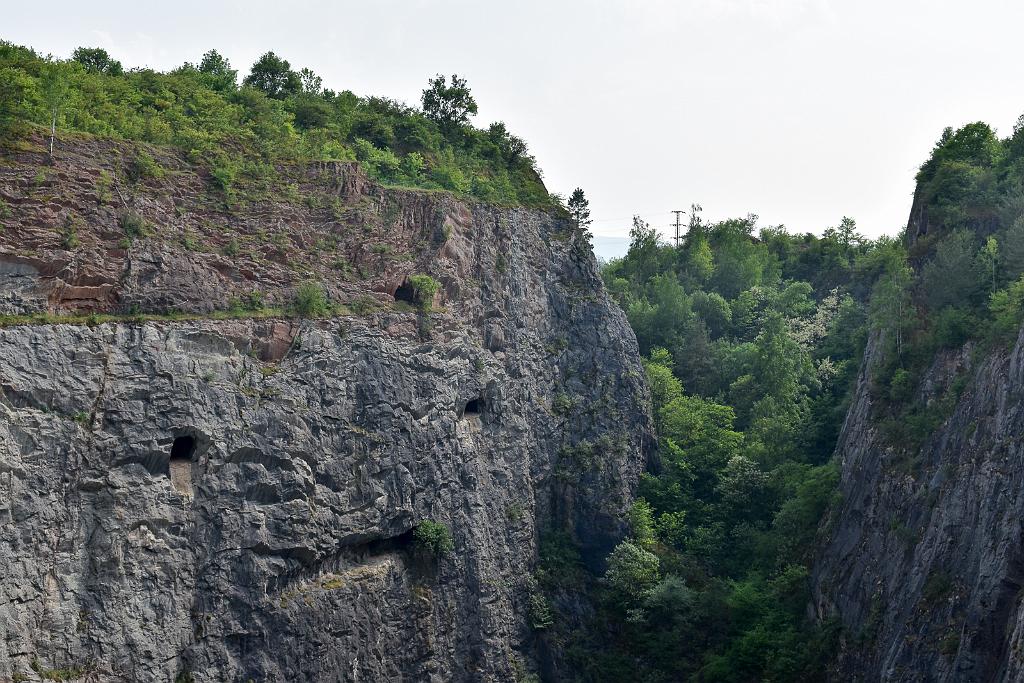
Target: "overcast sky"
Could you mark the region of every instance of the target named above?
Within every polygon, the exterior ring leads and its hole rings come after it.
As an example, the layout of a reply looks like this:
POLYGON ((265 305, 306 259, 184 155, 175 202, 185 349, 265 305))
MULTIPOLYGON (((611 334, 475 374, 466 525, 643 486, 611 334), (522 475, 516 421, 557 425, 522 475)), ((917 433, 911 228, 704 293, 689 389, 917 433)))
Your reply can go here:
MULTIPOLYGON (((909 212, 914 174, 944 127, 983 119, 1007 136, 1024 108, 1024 64, 1019 47, 1024 3, 994 0, 606 0, 577 1, 539 0, 396 0, 104 2, 54 0, 48 3, 8 2, 3 9, 2 38, 65 57, 78 45, 103 46, 126 65, 169 69, 216 47, 243 73, 267 49, 321 74, 327 87, 417 102, 428 77, 439 72, 465 75, 481 108, 476 125, 502 120, 531 145, 551 190, 566 194, 580 185, 590 198, 597 236, 625 236, 636 212, 658 227, 670 224, 670 210, 700 203, 709 219, 758 214, 762 225, 784 224, 792 231, 820 231, 848 215, 870 236, 900 231, 909 212)), ((606 254, 611 241, 598 240, 606 254)))

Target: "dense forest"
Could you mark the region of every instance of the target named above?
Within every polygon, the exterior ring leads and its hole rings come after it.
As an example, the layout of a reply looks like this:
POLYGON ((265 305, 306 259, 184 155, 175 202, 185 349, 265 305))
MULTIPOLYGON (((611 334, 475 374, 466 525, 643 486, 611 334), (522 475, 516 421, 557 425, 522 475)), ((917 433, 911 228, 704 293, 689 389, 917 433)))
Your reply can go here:
POLYGON ((478 107, 464 78, 432 77, 422 95, 422 109, 381 97, 365 97, 324 87, 322 78, 308 68, 293 69, 290 63, 270 51, 263 55, 239 84, 238 73, 217 50, 208 51, 197 64, 187 63, 166 74, 146 68, 128 70, 101 48, 78 48, 67 61, 39 55, 33 50, 0 41, 0 133, 7 138, 17 137, 33 125, 63 134, 70 131, 178 147, 209 170, 210 178, 230 196, 275 174, 275 164, 314 160, 357 160, 371 177, 386 184, 446 190, 492 202, 545 206, 558 204, 546 190, 525 143, 498 121, 481 130, 469 124, 478 107))
MULTIPOLYGON (((990 347, 1015 339, 1024 314, 1024 121, 1003 141, 980 122, 945 132, 919 173, 915 213, 924 217, 905 238, 863 239, 849 217, 821 235, 791 235, 782 227, 756 228, 756 216, 706 224, 695 206, 685 238, 677 245, 664 244, 640 218, 635 218, 628 255, 604 266, 606 286, 625 311, 644 355, 659 443, 655 466, 642 479, 639 498, 630 514, 631 535, 608 557, 606 573, 595 582, 601 605, 587 628, 575 633, 559 630, 557 617, 548 615, 549 637, 567 647, 582 678, 592 680, 806 681, 823 678, 841 632, 837 623, 811 624, 807 616, 812 549, 830 529, 830 509, 837 496, 838 469, 831 457, 866 348, 873 349, 868 371, 879 421, 905 468, 913 468, 921 440, 944 420, 955 396, 928 403, 917 399, 920 377, 940 351, 972 343, 990 347)), ((556 538, 543 547, 541 574, 556 607, 567 580, 583 581, 566 540, 556 538)))

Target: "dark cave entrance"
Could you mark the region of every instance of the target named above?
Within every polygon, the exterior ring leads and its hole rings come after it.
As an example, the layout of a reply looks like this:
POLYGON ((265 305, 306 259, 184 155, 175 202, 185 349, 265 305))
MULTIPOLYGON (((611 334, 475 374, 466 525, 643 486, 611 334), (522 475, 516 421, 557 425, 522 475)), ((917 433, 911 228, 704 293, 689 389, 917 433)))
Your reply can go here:
POLYGON ((465 405, 462 413, 463 417, 471 416, 475 416, 479 417, 483 408, 483 403, 482 399, 474 399, 467 402, 465 405))
POLYGON ((196 439, 191 435, 175 437, 171 451, 168 472, 173 488, 180 493, 187 496, 192 496, 192 461, 196 448, 196 439))
POLYGON ((180 436, 174 439, 171 451, 170 460, 172 463, 177 460, 184 460, 190 462, 195 451, 196 445, 196 439, 192 436, 180 436))
POLYGON ((415 288, 408 282, 408 281, 404 281, 396 290, 394 294, 395 301, 402 301, 415 306, 419 303, 415 288))

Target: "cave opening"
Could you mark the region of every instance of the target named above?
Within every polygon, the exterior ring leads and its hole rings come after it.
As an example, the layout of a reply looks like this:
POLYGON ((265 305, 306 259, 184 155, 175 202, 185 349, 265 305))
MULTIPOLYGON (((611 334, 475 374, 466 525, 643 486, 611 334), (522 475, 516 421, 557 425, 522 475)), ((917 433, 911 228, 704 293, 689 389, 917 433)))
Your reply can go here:
POLYGON ((192 459, 196 449, 196 439, 191 435, 176 437, 173 443, 169 460, 169 474, 173 488, 181 494, 192 496, 192 459))
POLYGON ((191 461, 196 445, 195 437, 186 435, 175 438, 172 447, 170 457, 171 462, 178 460, 182 460, 191 461))
POLYGON ((463 416, 478 416, 482 413, 483 403, 481 399, 474 399, 467 402, 463 410, 463 416))
POLYGON ((396 290, 394 294, 395 301, 402 301, 415 306, 419 303, 416 290, 408 281, 404 281, 396 290))

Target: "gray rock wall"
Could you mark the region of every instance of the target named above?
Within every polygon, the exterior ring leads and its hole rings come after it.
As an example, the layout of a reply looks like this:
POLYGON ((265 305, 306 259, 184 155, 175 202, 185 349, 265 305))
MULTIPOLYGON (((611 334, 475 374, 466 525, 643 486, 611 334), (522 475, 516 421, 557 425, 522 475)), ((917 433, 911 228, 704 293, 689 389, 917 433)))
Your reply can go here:
MULTIPOLYGON (((91 680, 314 680, 319 681, 450 680, 508 681, 535 666, 535 637, 527 626, 527 577, 535 565, 539 533, 546 528, 569 529, 594 568, 623 533, 621 514, 628 507, 652 437, 635 339, 623 315, 604 293, 591 253, 564 221, 537 211, 466 206, 440 195, 433 209, 420 197, 409 228, 427 235, 445 228, 436 251, 420 250, 416 266, 443 282, 434 314, 389 309, 322 320, 208 320, 106 323, 93 326, 28 324, 0 330, 0 677, 76 674, 91 680), (444 523, 454 536, 454 552, 439 559, 417 550, 411 532, 424 519, 444 523), (571 456, 585 440, 597 455, 585 463, 571 456), (570 398, 568 410, 552 407, 564 395, 570 398), (414 225, 416 214, 437 224, 414 225)), ((160 300, 188 309, 196 291, 179 249, 175 260, 152 260, 146 268, 172 270, 141 279, 129 270, 109 298, 146 303, 149 282, 160 300)), ((18 297, 45 301, 48 284, 19 277, 18 297)))
POLYGON ((971 347, 939 356, 926 376, 918 399, 933 404, 958 383, 964 388, 950 415, 922 446, 919 454, 911 458, 888 445, 872 412, 872 399, 866 374, 861 379, 839 443, 842 502, 834 512, 829 538, 814 571, 816 609, 819 619, 838 618, 845 629, 834 678, 845 681, 1024 681, 1024 610, 1021 603, 1024 564, 1024 331, 1010 350, 985 350, 971 347))

